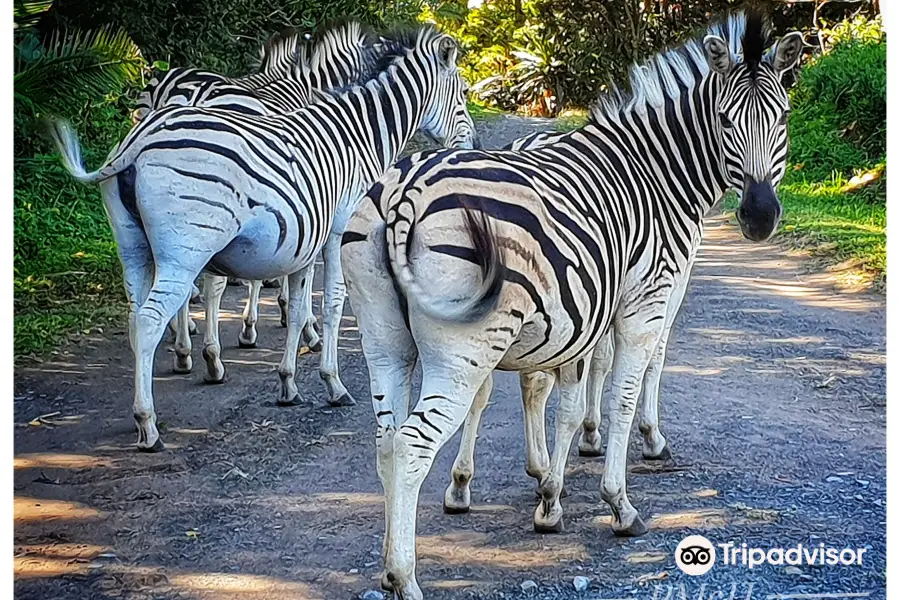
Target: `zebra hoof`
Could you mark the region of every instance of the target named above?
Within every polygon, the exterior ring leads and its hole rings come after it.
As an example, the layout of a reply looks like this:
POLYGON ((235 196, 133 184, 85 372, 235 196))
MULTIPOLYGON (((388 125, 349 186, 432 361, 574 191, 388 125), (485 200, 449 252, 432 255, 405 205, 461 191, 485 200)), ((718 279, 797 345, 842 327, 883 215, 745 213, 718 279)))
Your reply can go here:
POLYGON ((631 525, 623 529, 613 529, 614 536, 619 537, 638 537, 648 533, 648 528, 644 523, 640 516, 636 516, 631 525))
POLYGON ((668 443, 657 456, 651 456, 645 453, 643 455, 643 459, 650 461, 661 462, 674 466, 675 462, 672 455, 668 445, 668 443))
POLYGON ((163 451, 166 449, 164 444, 161 439, 162 438, 157 438, 156 442, 151 446, 138 446, 138 451, 145 453, 158 453, 163 451))
POLYGON ((555 523, 551 524, 540 523, 534 522, 534 532, 541 534, 556 534, 563 533, 565 530, 564 521, 562 517, 555 523))
POLYGON ((238 343, 239 348, 244 349, 254 349, 258 347, 256 341, 249 341, 239 338, 238 343))
POLYGON ((286 316, 283 313, 280 319, 280 324, 282 328, 287 328, 288 325, 286 316))
POLYGON ((589 458, 593 458, 602 457, 604 454, 602 448, 594 448, 592 447, 579 445, 578 451, 579 457, 589 458))
POLYGON ((323 342, 319 341, 313 345, 308 347, 310 351, 315 353, 319 353, 322 351, 323 347, 322 343, 323 342))
POLYGON ((391 577, 386 570, 382 574, 380 578, 380 585, 382 589, 387 592, 391 592, 392 593, 394 589, 391 581, 391 577))
POLYGON ((220 385, 226 383, 226 376, 223 372, 223 375, 218 379, 208 374, 204 376, 204 383, 208 385, 220 385))
POLYGON ((303 402, 301 397, 298 393, 289 399, 279 398, 277 401, 277 406, 282 407, 292 407, 301 405, 303 402))
POLYGON ((345 393, 337 398, 328 400, 328 405, 335 407, 342 407, 355 406, 357 403, 349 393, 345 393))
POLYGON ((470 512, 470 506, 455 506, 449 505, 445 502, 443 505, 443 513, 450 515, 459 515, 466 514, 470 512))

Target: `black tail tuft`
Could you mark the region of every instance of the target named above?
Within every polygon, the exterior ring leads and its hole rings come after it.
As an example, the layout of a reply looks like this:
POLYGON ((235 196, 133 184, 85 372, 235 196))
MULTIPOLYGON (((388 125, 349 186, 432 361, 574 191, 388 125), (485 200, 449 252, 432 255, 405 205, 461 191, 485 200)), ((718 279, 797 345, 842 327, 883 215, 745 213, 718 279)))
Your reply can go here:
POLYGON ((470 311, 468 320, 478 320, 495 307, 501 291, 506 272, 495 233, 488 217, 484 211, 474 209, 467 204, 463 204, 466 227, 473 245, 475 259, 481 270, 483 279, 481 295, 478 304, 470 311))

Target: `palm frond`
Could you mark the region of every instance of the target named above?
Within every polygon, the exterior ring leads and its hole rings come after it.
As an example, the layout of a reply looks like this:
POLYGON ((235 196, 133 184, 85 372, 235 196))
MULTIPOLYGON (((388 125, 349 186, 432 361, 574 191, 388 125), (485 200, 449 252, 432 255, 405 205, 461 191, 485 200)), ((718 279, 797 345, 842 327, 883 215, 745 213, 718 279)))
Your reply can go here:
POLYGON ((27 58, 21 55, 17 56, 14 80, 14 93, 16 100, 36 112, 49 108, 56 108, 62 103, 76 99, 101 96, 119 90, 125 85, 139 80, 145 63, 139 49, 123 29, 103 28, 93 31, 55 31, 43 45, 37 57, 27 58))
POLYGON ((35 24, 45 12, 49 10, 52 5, 53 0, 16 0, 14 3, 14 28, 17 29, 21 27, 29 27, 35 24))

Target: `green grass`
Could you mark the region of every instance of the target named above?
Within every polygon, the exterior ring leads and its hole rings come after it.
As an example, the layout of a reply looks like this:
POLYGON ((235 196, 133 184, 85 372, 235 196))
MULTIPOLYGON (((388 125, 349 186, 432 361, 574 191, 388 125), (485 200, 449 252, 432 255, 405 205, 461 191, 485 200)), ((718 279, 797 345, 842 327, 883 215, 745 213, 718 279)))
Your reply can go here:
POLYGON ((79 333, 87 333, 113 325, 121 325, 124 321, 125 305, 120 302, 100 302, 92 298, 81 298, 60 303, 54 306, 47 306, 40 310, 28 310, 16 315, 14 322, 14 355, 18 358, 26 356, 39 357, 59 346, 61 342, 79 333))
POLYGON ((507 113, 499 109, 492 107, 490 107, 480 102, 472 100, 469 100, 467 104, 469 112, 473 119, 477 121, 487 121, 498 118, 500 116, 507 113))
MULTIPOLYGON (((791 241, 791 245, 805 250, 829 263, 837 263, 850 260, 859 268, 869 273, 877 286, 884 282, 886 266, 886 213, 883 182, 855 192, 845 192, 841 189, 846 182, 841 178, 835 178, 830 181, 811 183, 803 181, 791 181, 789 176, 779 189, 779 196, 782 202, 784 211, 778 235, 791 241)), ((726 208, 733 209, 737 207, 737 197, 730 197, 726 202, 726 208)))

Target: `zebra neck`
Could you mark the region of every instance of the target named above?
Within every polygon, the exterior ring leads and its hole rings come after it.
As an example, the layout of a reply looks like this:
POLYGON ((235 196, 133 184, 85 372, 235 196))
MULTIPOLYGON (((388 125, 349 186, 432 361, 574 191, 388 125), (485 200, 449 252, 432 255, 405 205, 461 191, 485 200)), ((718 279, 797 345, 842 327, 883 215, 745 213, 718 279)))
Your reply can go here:
POLYGON ((403 63, 391 67, 367 84, 363 93, 368 97, 364 98, 367 109, 363 116, 365 120, 364 129, 372 134, 376 139, 376 143, 371 145, 373 152, 372 159, 381 173, 393 164, 417 130, 421 129, 425 116, 425 107, 431 103, 433 94, 435 74, 414 63, 407 69, 403 63), (410 73, 411 69, 415 69, 415 74, 410 73))
POLYGON ((622 168, 642 181, 648 194, 658 202, 665 205, 666 212, 677 212, 686 223, 692 221, 698 224, 708 212, 723 196, 727 189, 724 173, 724 159, 715 106, 715 82, 704 80, 698 94, 689 89, 683 92, 684 97, 663 97, 659 103, 624 107, 617 113, 596 115, 584 129, 585 136, 593 141, 598 158, 614 152, 623 158, 622 168))

